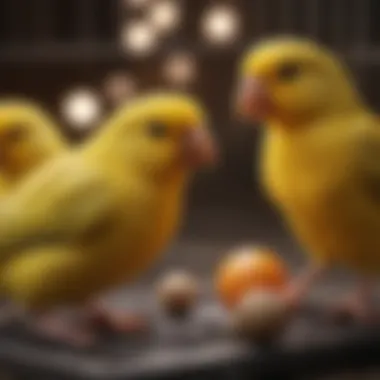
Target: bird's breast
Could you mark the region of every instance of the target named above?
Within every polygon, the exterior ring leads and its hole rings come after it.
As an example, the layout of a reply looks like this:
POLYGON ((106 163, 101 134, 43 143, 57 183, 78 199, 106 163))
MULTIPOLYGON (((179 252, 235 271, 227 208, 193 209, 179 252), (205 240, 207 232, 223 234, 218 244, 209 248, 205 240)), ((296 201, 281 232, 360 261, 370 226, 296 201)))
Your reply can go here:
POLYGON ((262 184, 267 193, 274 203, 282 212, 284 217, 301 242, 310 250, 326 256, 338 254, 340 249, 339 244, 343 237, 353 230, 353 221, 355 217, 348 206, 350 201, 348 193, 344 191, 347 184, 345 164, 341 159, 335 159, 338 152, 328 147, 308 146, 296 146, 283 140, 269 137, 264 144, 261 159, 261 174, 262 184))
POLYGON ((330 152, 318 151, 312 147, 308 148, 300 144, 296 144, 292 141, 288 141, 275 135, 273 136, 269 134, 265 139, 262 146, 260 161, 261 181, 264 188, 270 196, 275 202, 287 207, 307 208, 312 207, 315 200, 319 201, 323 198, 331 198, 331 197, 338 185, 339 178, 336 168, 333 168, 334 164, 333 159, 329 160, 326 155, 330 152))
POLYGON ((174 235, 179 224, 182 208, 180 197, 174 194, 144 193, 143 191, 132 201, 130 194, 121 201, 119 207, 121 212, 115 214, 114 218, 110 220, 109 225, 104 231, 104 236, 100 230, 94 240, 92 248, 101 261, 104 269, 102 275, 105 283, 109 283, 113 285, 132 280, 143 272, 159 258, 174 235))

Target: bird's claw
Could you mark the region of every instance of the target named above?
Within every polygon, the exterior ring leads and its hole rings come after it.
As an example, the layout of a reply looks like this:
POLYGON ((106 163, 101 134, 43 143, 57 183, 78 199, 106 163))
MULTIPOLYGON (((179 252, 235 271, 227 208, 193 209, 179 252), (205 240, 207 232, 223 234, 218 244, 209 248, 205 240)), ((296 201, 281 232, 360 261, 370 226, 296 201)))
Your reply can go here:
POLYGON ((372 306, 365 303, 358 299, 348 299, 332 308, 330 315, 331 315, 333 321, 337 323, 343 324, 357 322, 367 325, 373 325, 378 323, 380 319, 379 312, 375 310, 372 306))
POLYGON ((287 305, 290 310, 298 310, 301 304, 302 298, 299 294, 296 289, 290 288, 285 290, 282 296, 284 301, 287 305))
POLYGON ((87 315, 89 323, 95 328, 101 329, 112 332, 117 333, 127 334, 141 333, 147 331, 147 324, 145 319, 140 315, 130 313, 126 312, 119 312, 113 311, 113 312, 97 306, 92 306, 88 311, 88 315, 87 315))
POLYGON ((57 342, 66 344, 72 347, 81 348, 87 348, 93 346, 96 342, 96 335, 94 334, 83 326, 73 326, 60 320, 56 319, 51 319, 47 320, 46 319, 39 321, 33 326, 33 330, 37 330, 39 335, 49 339, 57 342))

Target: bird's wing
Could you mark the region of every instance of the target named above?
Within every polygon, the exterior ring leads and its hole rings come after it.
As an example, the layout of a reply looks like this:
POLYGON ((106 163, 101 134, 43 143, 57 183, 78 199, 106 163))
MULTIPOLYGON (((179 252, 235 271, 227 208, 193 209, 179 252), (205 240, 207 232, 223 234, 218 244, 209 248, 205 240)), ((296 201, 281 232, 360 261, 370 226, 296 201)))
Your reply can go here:
POLYGON ((356 168, 355 173, 358 180, 364 193, 370 202, 374 202, 380 206, 380 125, 373 125, 361 135, 361 137, 358 141, 357 150, 356 168))
POLYGON ((69 242, 87 232, 92 228, 102 222, 103 218, 109 216, 112 205, 111 191, 107 183, 95 172, 86 168, 77 161, 68 159, 54 162, 54 165, 46 165, 24 182, 9 196, 0 203, 0 261, 21 249, 51 242, 69 242))

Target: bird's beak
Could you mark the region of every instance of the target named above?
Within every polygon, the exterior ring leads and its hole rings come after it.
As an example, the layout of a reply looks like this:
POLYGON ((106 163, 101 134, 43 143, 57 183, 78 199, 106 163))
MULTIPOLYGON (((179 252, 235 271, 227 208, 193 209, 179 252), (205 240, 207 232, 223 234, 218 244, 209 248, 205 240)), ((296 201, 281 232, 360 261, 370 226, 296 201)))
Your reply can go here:
POLYGON ((254 77, 248 77, 241 80, 242 81, 238 84, 235 104, 235 108, 239 116, 250 121, 256 122, 263 121, 271 112, 273 108, 273 103, 266 87, 262 80, 254 77))
POLYGON ((186 164, 192 167, 212 166, 215 165, 218 160, 219 156, 218 148, 214 139, 209 132, 205 128, 201 127, 196 127, 198 128, 193 128, 186 132, 183 138, 183 142, 182 149, 183 159, 186 164))

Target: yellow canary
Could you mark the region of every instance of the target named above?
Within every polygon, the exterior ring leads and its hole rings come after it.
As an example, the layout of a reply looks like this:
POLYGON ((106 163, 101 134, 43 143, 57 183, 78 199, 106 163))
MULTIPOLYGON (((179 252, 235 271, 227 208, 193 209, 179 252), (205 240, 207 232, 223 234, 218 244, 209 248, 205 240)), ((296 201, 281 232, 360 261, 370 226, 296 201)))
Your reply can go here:
POLYGON ((104 291, 135 279, 157 260, 178 229, 183 213, 188 185, 192 175, 196 169, 213 161, 216 153, 216 147, 207 126, 207 117, 201 105, 193 98, 175 93, 156 93, 139 98, 118 109, 92 139, 77 149, 73 149, 44 165, 19 186, 0 206, 0 261, 4 269, 0 280, 4 293, 31 310, 44 311, 55 307, 85 303, 104 291))
POLYGON ((0 100, 0 178, 4 185, 13 186, 35 168, 42 163, 54 156, 64 151, 67 147, 67 143, 64 138, 54 120, 41 107, 28 101, 12 99, 5 100, 0 100))
MULTIPOLYGON (((31 173, 35 169, 53 157, 63 152, 67 148, 67 143, 58 128, 54 120, 39 106, 29 101, 18 99, 4 99, 0 101, 0 197, 6 197, 15 187, 21 181, 31 173)), ((0 278, 2 269, 0 265, 0 278)))
POLYGON ((253 121, 263 122, 264 128, 260 157, 261 182, 266 192, 282 213, 289 226, 312 259, 312 266, 298 278, 289 290, 288 297, 297 304, 316 278, 332 265, 340 265, 354 270, 361 278, 357 292, 342 305, 341 311, 368 318, 373 316, 373 309, 368 301, 372 278, 380 275, 380 127, 378 117, 369 110, 353 83, 349 72, 343 63, 328 49, 306 39, 287 37, 280 37, 261 42, 248 51, 241 62, 237 104, 239 112, 253 121))

